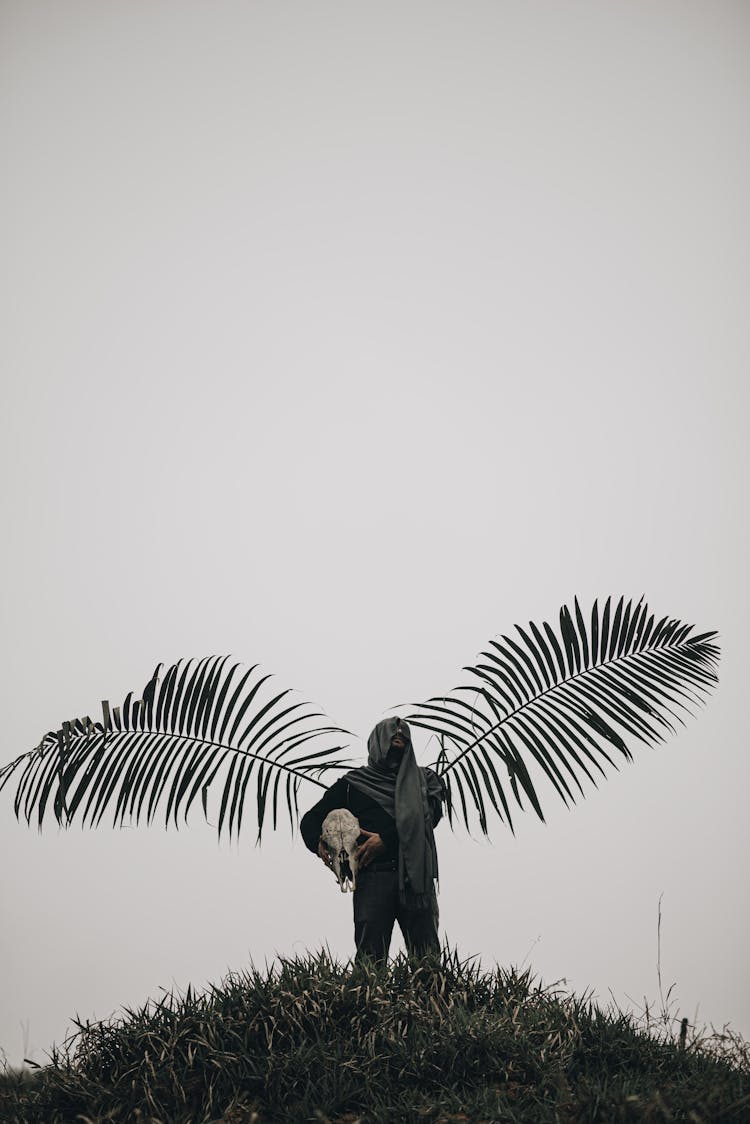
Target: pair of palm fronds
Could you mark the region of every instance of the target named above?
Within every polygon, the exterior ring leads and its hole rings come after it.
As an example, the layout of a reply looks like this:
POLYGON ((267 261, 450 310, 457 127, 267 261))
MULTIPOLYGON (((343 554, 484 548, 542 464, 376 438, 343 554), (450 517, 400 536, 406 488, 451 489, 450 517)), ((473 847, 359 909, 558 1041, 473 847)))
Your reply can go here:
MULTIPOLYGON (((635 606, 621 597, 615 607, 609 597, 600 613, 596 600, 586 620, 575 598, 573 614, 565 605, 560 609, 558 632, 545 622, 490 642, 475 664, 464 668, 471 678, 447 694, 427 700, 402 717, 435 737, 440 748, 433 766, 446 784, 448 817, 470 827, 475 818, 486 835, 492 811, 512 828, 510 798, 523 808, 525 799, 544 818, 532 775, 545 776, 566 804, 584 793, 583 780, 594 783, 619 756, 631 760, 626 736, 652 744, 663 741, 716 683, 719 652, 713 631, 690 637, 694 627, 666 617, 657 621, 641 598, 635 606)), ((185 820, 198 797, 207 818, 209 792, 218 796, 218 833, 237 834, 252 811, 259 841, 269 813, 275 829, 283 807, 293 828, 298 818, 300 788, 305 784, 325 788, 328 777, 350 767, 340 740, 348 732, 327 722, 320 712, 271 686, 271 677, 221 656, 180 661, 163 672, 160 664, 138 699, 129 694, 120 708, 102 704, 102 720, 75 719, 46 734, 36 748, 0 769, 0 790, 15 781, 15 816, 41 825, 50 811, 63 826, 77 820, 95 827, 110 810, 115 823, 150 821, 163 810, 166 824, 185 820)))

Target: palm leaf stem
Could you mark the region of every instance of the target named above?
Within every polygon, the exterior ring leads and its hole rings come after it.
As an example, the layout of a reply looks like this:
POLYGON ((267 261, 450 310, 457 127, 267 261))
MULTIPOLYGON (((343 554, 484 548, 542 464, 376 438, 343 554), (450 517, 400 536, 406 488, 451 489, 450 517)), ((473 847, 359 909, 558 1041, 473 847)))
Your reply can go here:
MULTIPOLYGON (((38 757, 41 774, 36 776, 37 784, 31 783, 27 797, 25 812, 27 820, 30 820, 31 811, 36 801, 36 796, 48 770, 53 771, 57 769, 60 775, 58 798, 55 802, 57 811, 66 815, 69 821, 77 809, 86 790, 97 771, 97 766, 102 766, 111 779, 110 783, 105 786, 103 791, 95 792, 98 798, 93 810, 94 818, 100 819, 116 785, 112 763, 99 761, 92 763, 91 771, 83 776, 74 796, 70 809, 64 797, 69 786, 65 777, 65 764, 70 765, 72 756, 77 756, 75 746, 68 750, 62 748, 63 740, 61 736, 55 745, 50 744, 48 748, 51 752, 47 762, 43 759, 47 756, 42 749, 38 757), (72 754, 66 762, 67 753, 72 754)), ((221 752, 225 755, 231 753, 253 761, 257 761, 266 766, 286 773, 297 781, 305 780, 323 789, 327 788, 327 783, 296 767, 302 762, 294 761, 288 764, 278 760, 270 760, 260 754, 242 748, 229 746, 209 739, 195 737, 187 740, 196 746, 221 752)), ((147 746, 165 735, 155 732, 137 731, 106 731, 102 729, 99 733, 103 740, 99 749, 103 750, 111 743, 110 739, 121 738, 132 745, 139 736, 147 735, 147 746)), ((23 755, 15 761, 10 763, 0 771, 0 790, 6 785, 15 769, 27 755, 23 755)), ((323 758, 335 752, 339 747, 333 747, 303 758, 306 764, 317 758, 323 758)), ((118 801, 115 820, 119 814, 124 818, 127 799, 118 801)), ((158 797, 154 802, 152 793, 152 799, 149 803, 147 818, 150 821, 154 813, 158 797)), ((311 767, 325 772, 326 764, 320 761, 311 767)), ((144 790, 136 813, 139 818, 143 804, 144 790)), ((167 776, 174 761, 174 756, 171 762, 164 763, 167 776)), ((132 815, 136 794, 132 793, 130 811, 132 815)), ((91 798, 84 814, 84 820, 91 809, 91 798)), ((287 747, 287 752, 295 748, 301 743, 297 739, 297 745, 287 747)), ((329 731, 340 732, 338 727, 329 727, 329 731)), ((173 742, 186 739, 173 736, 173 742)), ((163 785, 158 792, 159 797, 163 791, 163 785)), ((39 810, 43 817, 44 805, 39 810)), ((17 804, 24 803, 18 797, 17 804)))
MULTIPOLYGON (((507 722, 518 717, 527 707, 537 704, 548 694, 566 687, 577 679, 584 675, 591 677, 591 673, 600 669, 604 669, 625 659, 631 659, 635 656, 650 658, 651 652, 630 653, 625 657, 614 657, 588 668, 583 668, 559 682, 553 684, 519 705, 511 712, 501 718, 492 726, 479 735, 456 756, 441 768, 439 759, 435 767, 436 771, 442 776, 461 762, 463 758, 473 750, 491 734, 498 730, 507 722)), ((654 657, 660 655, 664 649, 656 649, 653 653, 654 657)), ((477 693, 482 693, 478 687, 477 693)))

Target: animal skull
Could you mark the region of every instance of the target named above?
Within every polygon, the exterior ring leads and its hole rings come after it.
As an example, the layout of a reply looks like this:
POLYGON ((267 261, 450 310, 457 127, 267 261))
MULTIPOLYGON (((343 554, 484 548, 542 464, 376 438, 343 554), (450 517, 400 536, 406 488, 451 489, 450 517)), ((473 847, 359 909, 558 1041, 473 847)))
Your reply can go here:
POLYGON ((355 891, 358 865, 355 855, 357 848, 357 841, 361 833, 360 825, 356 817, 346 809, 335 809, 328 814, 322 823, 322 839, 331 855, 334 870, 342 892, 355 891))

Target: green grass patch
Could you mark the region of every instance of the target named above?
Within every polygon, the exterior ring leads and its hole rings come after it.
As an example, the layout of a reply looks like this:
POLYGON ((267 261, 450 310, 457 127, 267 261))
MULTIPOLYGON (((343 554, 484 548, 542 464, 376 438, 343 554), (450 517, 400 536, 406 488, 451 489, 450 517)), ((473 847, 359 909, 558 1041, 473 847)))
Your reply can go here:
POLYGON ((750 1049, 733 1033, 691 1036, 681 1044, 666 1019, 659 1025, 536 982, 530 971, 484 970, 447 949, 439 957, 413 962, 401 957, 381 968, 336 963, 325 953, 278 962, 265 971, 238 972, 203 993, 170 994, 107 1021, 82 1024, 43 1068, 0 1076, 0 1121, 54 1124, 97 1122, 272 1124, 279 1121, 309 1121, 336 1124, 409 1121, 484 1122, 689 1121, 693 1124, 750 1121, 750 1049))

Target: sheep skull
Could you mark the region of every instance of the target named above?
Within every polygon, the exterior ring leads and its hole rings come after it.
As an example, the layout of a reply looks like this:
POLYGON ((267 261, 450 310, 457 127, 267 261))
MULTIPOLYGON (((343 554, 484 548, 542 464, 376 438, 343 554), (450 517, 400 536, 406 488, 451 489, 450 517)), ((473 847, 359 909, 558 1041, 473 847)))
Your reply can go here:
POLYGON ((357 841, 361 833, 359 822, 353 814, 346 809, 335 809, 328 814, 322 823, 322 839, 331 856, 333 867, 342 892, 355 891, 358 867, 356 856, 357 841))

